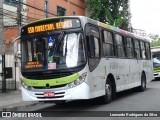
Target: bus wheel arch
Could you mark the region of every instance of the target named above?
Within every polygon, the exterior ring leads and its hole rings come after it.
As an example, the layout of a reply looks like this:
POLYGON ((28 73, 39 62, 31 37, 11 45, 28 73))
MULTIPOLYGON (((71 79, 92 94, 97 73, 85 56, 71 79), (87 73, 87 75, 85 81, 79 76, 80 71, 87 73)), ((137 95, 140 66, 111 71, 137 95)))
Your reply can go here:
POLYGON ((109 74, 107 77, 105 84, 105 95, 102 96, 100 101, 101 101, 102 104, 105 104, 110 103, 114 98, 115 100, 116 92, 116 87, 115 80, 112 74, 109 74))

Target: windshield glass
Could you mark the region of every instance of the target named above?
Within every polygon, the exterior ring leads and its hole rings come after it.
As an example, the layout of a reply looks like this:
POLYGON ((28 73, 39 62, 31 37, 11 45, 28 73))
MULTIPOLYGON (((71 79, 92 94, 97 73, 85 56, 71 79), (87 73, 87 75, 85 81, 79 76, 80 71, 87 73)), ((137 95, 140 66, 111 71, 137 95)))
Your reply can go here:
POLYGON ((71 33, 67 33, 61 32, 63 33, 56 33, 46 36, 37 36, 27 37, 23 40, 22 41, 22 70, 46 70, 50 69, 54 70, 59 69, 64 69, 69 68, 76 67, 85 63, 86 60, 82 33, 74 33, 76 32, 71 33))
POLYGON ((153 67, 156 68, 156 67, 160 67, 160 52, 152 52, 153 63, 153 67))

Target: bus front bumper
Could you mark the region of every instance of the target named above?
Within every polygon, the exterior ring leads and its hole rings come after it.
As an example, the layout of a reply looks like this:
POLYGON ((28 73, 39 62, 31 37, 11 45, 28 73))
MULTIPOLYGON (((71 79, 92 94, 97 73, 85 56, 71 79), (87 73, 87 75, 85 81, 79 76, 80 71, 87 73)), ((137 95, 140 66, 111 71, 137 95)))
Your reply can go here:
POLYGON ((154 73, 154 78, 160 78, 160 72, 156 72, 158 73, 154 73))
POLYGON ((32 90, 30 91, 26 89, 22 86, 21 85, 22 100, 25 101, 51 101, 68 100, 72 100, 85 99, 89 99, 90 97, 90 89, 88 85, 84 82, 83 83, 75 87, 66 89, 58 89, 60 90, 54 89, 44 89, 32 90), (48 96, 47 98, 44 94, 47 93, 54 93, 54 95, 52 96, 48 96))

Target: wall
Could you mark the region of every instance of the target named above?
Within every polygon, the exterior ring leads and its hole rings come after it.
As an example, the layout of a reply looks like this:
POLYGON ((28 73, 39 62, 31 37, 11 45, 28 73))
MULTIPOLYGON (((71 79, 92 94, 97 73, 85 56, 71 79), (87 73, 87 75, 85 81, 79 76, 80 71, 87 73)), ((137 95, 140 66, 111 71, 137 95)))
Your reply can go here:
MULTIPOLYGON (((66 9, 66 15, 69 16, 73 15, 73 11, 74 13, 75 11, 76 15, 83 15, 84 17, 85 13, 85 4, 84 0, 48 0, 48 11, 51 12, 47 15, 50 17, 53 17, 57 15, 57 6, 59 6, 65 9, 66 9)), ((32 18, 40 19, 45 18, 45 14, 44 11, 37 10, 33 8, 29 7, 27 9, 28 11, 27 16, 31 17, 32 18)), ((37 0, 27 0, 26 3, 30 5, 38 8, 42 10, 44 10, 44 1, 46 0, 38 0, 38 3, 37 0)))

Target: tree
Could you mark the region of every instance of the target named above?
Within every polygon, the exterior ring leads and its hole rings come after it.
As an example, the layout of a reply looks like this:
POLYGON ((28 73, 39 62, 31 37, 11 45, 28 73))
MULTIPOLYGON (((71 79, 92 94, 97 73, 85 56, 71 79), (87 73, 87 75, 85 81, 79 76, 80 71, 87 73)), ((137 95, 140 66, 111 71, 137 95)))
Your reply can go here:
POLYGON ((160 46, 160 36, 159 35, 155 35, 151 34, 148 36, 152 39, 151 43, 151 47, 153 47, 160 46))
POLYGON ((158 40, 153 40, 151 43, 151 47, 153 47, 160 46, 160 39, 158 40))
POLYGON ((115 26, 123 29, 128 30, 128 21, 129 17, 128 8, 129 4, 128 6, 128 0, 86 0, 86 6, 90 14, 90 18, 97 20, 104 23, 110 23, 108 24, 113 25, 115 26))

